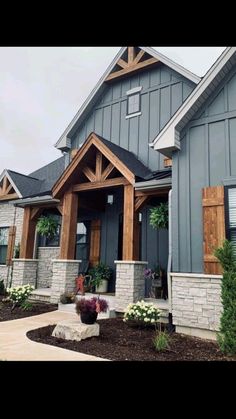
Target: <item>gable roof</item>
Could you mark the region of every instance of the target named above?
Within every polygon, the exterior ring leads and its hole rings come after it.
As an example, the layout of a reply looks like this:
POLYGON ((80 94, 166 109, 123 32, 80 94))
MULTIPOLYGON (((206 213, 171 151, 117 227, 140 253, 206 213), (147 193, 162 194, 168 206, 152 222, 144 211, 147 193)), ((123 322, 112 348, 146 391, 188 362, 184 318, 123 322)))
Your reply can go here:
POLYGON ((58 197, 66 190, 68 185, 77 172, 83 165, 83 160, 91 148, 94 147, 122 174, 127 181, 133 184, 137 178, 145 179, 146 177, 151 176, 152 172, 137 159, 134 154, 114 144, 93 132, 88 137, 81 147, 77 152, 72 160, 54 186, 52 192, 53 197, 58 197))
POLYGON ((53 186, 65 168, 65 156, 63 156, 58 159, 27 175, 7 169, 4 170, 0 177, 0 182, 6 176, 12 185, 16 192, 19 198, 25 198, 33 196, 39 196, 44 195, 51 192, 53 186))
MULTIPOLYGON (((66 150, 70 148, 71 144, 70 135, 73 130, 77 129, 79 125, 90 111, 96 102, 99 96, 102 94, 106 87, 105 81, 108 76, 112 71, 121 57, 123 56, 128 47, 122 47, 113 60, 105 72, 78 111, 55 145, 55 147, 62 150, 66 150)), ((196 84, 201 80, 199 77, 175 62, 158 52, 154 49, 150 47, 139 47, 139 48, 169 67, 193 82, 196 84)))
POLYGON ((201 81, 196 87, 186 100, 160 132, 150 145, 151 147, 169 157, 171 157, 172 151, 180 149, 180 133, 181 131, 196 113, 216 88, 226 75, 236 63, 236 47, 227 47, 208 71, 201 81))
POLYGON ((96 133, 95 135, 114 153, 126 166, 136 177, 144 179, 152 175, 152 172, 139 160, 137 158, 133 153, 105 139, 96 133))

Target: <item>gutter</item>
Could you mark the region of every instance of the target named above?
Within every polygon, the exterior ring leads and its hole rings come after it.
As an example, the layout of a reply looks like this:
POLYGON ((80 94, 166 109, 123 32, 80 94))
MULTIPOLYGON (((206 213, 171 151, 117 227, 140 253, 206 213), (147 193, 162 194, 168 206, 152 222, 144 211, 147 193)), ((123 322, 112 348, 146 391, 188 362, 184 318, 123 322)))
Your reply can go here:
POLYGON ((134 186, 135 190, 142 190, 157 189, 165 187, 172 187, 172 179, 171 177, 167 177, 169 178, 159 179, 160 180, 155 179, 147 181, 142 182, 138 182, 134 183, 134 186))
POLYGON ((15 200, 10 202, 16 207, 19 207, 24 208, 25 206, 32 205, 44 204, 51 203, 49 204, 53 203, 57 204, 61 202, 59 201, 61 200, 52 198, 50 195, 46 195, 44 196, 36 197, 21 199, 15 200))

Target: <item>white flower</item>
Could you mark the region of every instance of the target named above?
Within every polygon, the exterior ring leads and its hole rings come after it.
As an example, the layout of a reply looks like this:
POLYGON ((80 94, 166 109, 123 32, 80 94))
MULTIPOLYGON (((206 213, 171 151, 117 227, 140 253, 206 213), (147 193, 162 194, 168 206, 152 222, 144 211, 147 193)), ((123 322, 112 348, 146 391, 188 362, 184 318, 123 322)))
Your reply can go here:
POLYGON ((144 322, 148 322, 149 320, 146 316, 144 319, 144 322))
POLYGON ((155 323, 155 319, 152 318, 151 321, 151 323, 155 323))

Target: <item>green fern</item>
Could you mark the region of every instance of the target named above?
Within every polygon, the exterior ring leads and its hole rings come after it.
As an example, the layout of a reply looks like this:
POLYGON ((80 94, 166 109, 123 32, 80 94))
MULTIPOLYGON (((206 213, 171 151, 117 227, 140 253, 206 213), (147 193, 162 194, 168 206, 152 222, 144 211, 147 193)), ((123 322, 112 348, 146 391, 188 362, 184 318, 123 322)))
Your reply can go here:
POLYGON ((51 216, 41 216, 38 221, 36 227, 37 231, 39 234, 48 238, 52 238, 57 234, 58 226, 58 222, 51 216))
POLYGON ((168 229, 168 204, 166 203, 161 203, 160 205, 154 208, 150 209, 150 225, 155 229, 168 229))

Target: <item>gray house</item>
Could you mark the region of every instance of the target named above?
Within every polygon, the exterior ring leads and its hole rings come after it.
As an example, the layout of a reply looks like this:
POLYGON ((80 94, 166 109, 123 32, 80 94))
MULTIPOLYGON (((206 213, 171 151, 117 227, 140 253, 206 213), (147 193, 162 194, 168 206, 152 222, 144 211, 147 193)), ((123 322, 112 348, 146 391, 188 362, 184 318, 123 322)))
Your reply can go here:
POLYGON ((157 298, 156 302, 167 314, 171 312, 177 331, 214 338, 219 325, 221 270, 213 255, 214 247, 220 244, 225 235, 235 241, 234 226, 234 182, 236 185, 234 146, 236 106, 236 81, 235 48, 227 48, 202 80, 190 72, 149 47, 124 47, 119 52, 107 70, 56 144, 63 154, 61 158, 27 176, 6 169, 0 178, 0 275, 13 285, 28 282, 36 284, 35 296, 55 302, 64 290, 73 290, 75 277, 84 266, 95 266, 100 260, 112 268, 113 275, 107 292, 113 296, 114 308, 121 313, 128 303, 143 298, 157 298), (168 301, 153 293, 153 287, 144 282, 144 267, 154 268, 155 264, 161 266, 168 278, 168 301), (60 227, 57 237, 51 240, 38 236, 35 230, 37 219, 43 214, 50 214, 58 219, 60 227), (149 223, 150 209, 162 202, 169 202, 169 230, 154 230, 149 223), (20 240, 20 258, 14 258, 14 248, 20 240))

